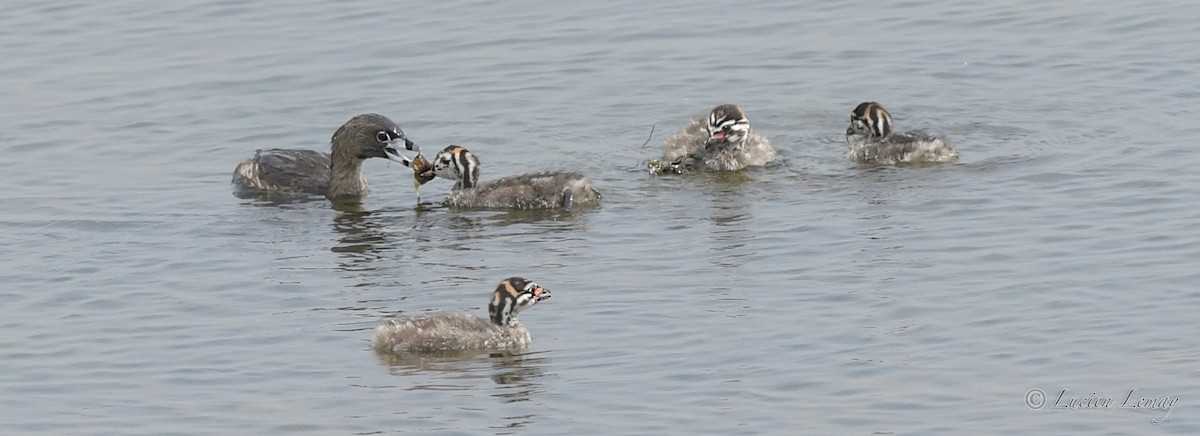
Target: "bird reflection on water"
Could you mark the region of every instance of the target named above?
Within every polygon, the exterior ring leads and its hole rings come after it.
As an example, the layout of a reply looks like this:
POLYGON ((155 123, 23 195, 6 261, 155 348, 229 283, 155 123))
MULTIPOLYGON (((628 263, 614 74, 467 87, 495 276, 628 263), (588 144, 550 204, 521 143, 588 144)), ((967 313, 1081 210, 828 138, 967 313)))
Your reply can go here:
MULTIPOLYGON (((413 379, 413 383, 402 389, 409 390, 456 391, 478 391, 498 400, 502 404, 513 404, 534 401, 545 391, 543 380, 550 362, 546 352, 534 352, 530 353, 507 351, 458 350, 434 353, 375 353, 381 364, 386 366, 391 375, 413 379), (491 386, 476 382, 486 377, 493 382, 491 386)), ((537 407, 519 406, 526 412, 506 415, 503 422, 490 428, 499 429, 520 428, 535 423, 538 417, 537 407)))

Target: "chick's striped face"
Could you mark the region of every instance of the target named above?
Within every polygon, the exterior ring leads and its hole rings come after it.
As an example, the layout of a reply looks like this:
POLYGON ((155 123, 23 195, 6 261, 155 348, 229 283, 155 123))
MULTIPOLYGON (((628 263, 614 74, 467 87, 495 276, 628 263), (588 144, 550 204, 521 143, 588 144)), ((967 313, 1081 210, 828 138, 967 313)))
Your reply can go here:
POLYGON ((858 105, 851 114, 850 119, 850 123, 846 131, 846 136, 855 135, 861 135, 873 138, 884 138, 888 136, 892 133, 892 120, 888 111, 879 104, 875 102, 865 102, 858 105))
POLYGON ((550 298, 550 292, 535 283, 519 277, 514 277, 503 280, 493 293, 489 306, 489 315, 493 323, 503 326, 516 324, 516 318, 519 313, 541 301, 550 298))
POLYGON ((711 111, 708 119, 707 128, 710 143, 722 142, 739 143, 745 140, 751 128, 749 120, 737 106, 728 104, 716 107, 711 111))
POLYGON ((451 145, 439 152, 432 161, 434 176, 456 181, 455 188, 472 188, 477 184, 479 173, 479 161, 470 151, 461 146, 451 145))

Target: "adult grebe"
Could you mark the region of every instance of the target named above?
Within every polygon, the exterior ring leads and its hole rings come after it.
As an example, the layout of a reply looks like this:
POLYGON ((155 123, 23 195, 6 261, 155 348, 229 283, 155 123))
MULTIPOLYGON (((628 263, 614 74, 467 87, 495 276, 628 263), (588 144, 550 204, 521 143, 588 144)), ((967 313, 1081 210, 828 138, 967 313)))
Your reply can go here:
POLYGON ((253 157, 240 163, 234 171, 232 181, 239 196, 249 196, 265 194, 323 195, 331 199, 346 197, 361 197, 367 195, 368 187, 361 170, 363 160, 370 158, 384 158, 402 162, 398 147, 402 146, 407 150, 416 150, 416 145, 406 137, 398 125, 386 117, 376 114, 363 114, 351 118, 331 136, 331 154, 310 150, 284 149, 258 150, 253 157))

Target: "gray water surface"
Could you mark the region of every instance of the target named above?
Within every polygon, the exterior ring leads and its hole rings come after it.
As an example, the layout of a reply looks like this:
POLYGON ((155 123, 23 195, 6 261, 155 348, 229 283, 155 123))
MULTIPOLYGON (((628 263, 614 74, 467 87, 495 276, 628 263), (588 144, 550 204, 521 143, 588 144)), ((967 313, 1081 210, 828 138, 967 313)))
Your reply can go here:
POLYGON ((729 2, 615 1, 578 5, 560 2, 17 2, 0 15, 0 203, 0 432, 62 434, 1033 434, 1200 434, 1200 268, 1197 80, 1200 3, 1120 2, 729 2), (406 168, 377 159, 364 165, 374 191, 355 209, 320 201, 281 203, 235 199, 228 184, 233 167, 261 147, 326 149, 333 129, 362 111, 385 113, 430 153, 450 143, 468 146, 483 160, 483 179, 555 167, 582 171, 605 193, 600 209, 549 213, 450 210, 437 205, 450 188, 443 180, 423 186, 419 206, 406 168), (523 354, 387 359, 370 351, 370 332, 382 317, 440 309, 485 313, 487 296, 501 278, 525 275, 555 294, 522 316, 535 341, 523 354), (738 103, 783 156, 778 164, 732 174, 649 177, 644 170, 667 136, 719 103, 738 103), (859 168, 842 157, 848 112, 865 99, 886 104, 899 128, 945 133, 962 151, 959 163, 926 168, 859 168), (1175 398, 1173 411, 1119 408, 1131 389, 1133 398, 1175 398))

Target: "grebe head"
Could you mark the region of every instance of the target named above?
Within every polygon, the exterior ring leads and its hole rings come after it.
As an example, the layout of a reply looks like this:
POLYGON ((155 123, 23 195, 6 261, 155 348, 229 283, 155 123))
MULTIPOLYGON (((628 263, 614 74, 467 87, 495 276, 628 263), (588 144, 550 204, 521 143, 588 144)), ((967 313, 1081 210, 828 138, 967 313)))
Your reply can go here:
POLYGON ((881 105, 876 102, 863 102, 856 107, 851 114, 850 119, 850 123, 846 131, 846 136, 861 135, 871 138, 885 138, 892 134, 892 119, 889 112, 881 105))
POLYGON ((538 302, 550 298, 550 292, 535 283, 520 277, 512 277, 502 281, 493 293, 489 305, 489 315, 492 322, 500 326, 510 326, 517 324, 517 315, 523 311, 533 306, 538 302))
POLYGON ((709 138, 705 149, 710 149, 732 145, 733 146, 739 145, 745 141, 749 133, 751 126, 749 120, 738 106, 731 104, 726 104, 715 107, 710 113, 706 126, 709 138))
POLYGON ((451 145, 439 152, 432 161, 432 170, 435 176, 456 181, 455 188, 465 189, 475 187, 478 183, 480 164, 475 155, 465 148, 457 145, 451 145))
POLYGON ((409 140, 401 129, 396 123, 384 116, 377 114, 369 113, 355 116, 340 127, 331 137, 332 147, 332 154, 342 157, 353 157, 360 160, 371 158, 383 158, 400 162, 401 156, 399 151, 401 147, 407 150, 418 150, 416 144, 409 140))

